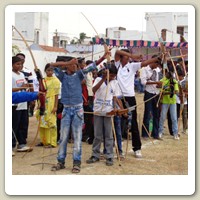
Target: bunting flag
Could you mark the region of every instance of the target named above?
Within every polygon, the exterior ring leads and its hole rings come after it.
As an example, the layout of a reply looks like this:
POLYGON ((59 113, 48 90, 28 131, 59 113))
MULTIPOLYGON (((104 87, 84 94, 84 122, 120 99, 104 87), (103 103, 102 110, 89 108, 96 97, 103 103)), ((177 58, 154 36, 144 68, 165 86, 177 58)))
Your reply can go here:
MULTIPOLYGON (((101 38, 102 39, 96 38, 92 38, 93 43, 96 44, 102 44, 103 41, 105 41, 107 45, 121 47, 119 46, 130 47, 149 47, 151 48, 156 47, 160 47, 159 42, 155 41, 151 41, 137 40, 118 40, 108 39, 104 40, 101 38)), ((184 47, 188 48, 188 43, 186 42, 164 42, 165 47, 170 48, 184 47)))

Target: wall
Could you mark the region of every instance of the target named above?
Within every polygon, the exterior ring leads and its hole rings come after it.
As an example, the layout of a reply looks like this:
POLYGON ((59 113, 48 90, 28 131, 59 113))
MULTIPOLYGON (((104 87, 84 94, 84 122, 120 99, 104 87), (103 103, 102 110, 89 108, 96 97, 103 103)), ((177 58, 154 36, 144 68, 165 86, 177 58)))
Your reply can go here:
MULTIPOLYGON (((43 12, 45 13, 35 12, 37 13, 29 12, 26 12, 22 13, 16 13, 15 16, 15 25, 16 27, 24 37, 28 40, 34 41, 35 43, 37 42, 36 40, 37 30, 39 33, 39 39, 38 41, 40 45, 48 45, 48 15, 50 14, 43 12)), ((14 36, 14 38, 19 38, 19 34, 18 36, 17 32, 14 36)))
MULTIPOLYGON (((33 55, 35 59, 37 67, 41 70, 41 71, 44 76, 44 68, 46 64, 51 62, 55 62, 57 56, 62 56, 67 54, 55 52, 40 51, 36 50, 32 50, 33 55)), ((24 66, 28 68, 32 73, 35 77, 34 66, 30 53, 27 49, 25 49, 20 52, 23 53, 24 53, 26 57, 26 58, 24 66)))

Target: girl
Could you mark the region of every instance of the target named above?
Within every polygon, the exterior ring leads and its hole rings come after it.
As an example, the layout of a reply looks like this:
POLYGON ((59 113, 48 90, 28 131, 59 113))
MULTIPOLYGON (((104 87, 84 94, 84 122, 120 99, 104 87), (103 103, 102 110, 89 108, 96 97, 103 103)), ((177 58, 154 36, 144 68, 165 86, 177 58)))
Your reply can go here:
POLYGON ((49 65, 51 64, 47 64, 45 67, 46 78, 45 76, 44 80, 45 84, 47 92, 46 91, 45 107, 45 111, 44 115, 40 116, 39 115, 39 108, 36 112, 36 116, 39 121, 40 119, 40 130, 39 130, 41 142, 36 146, 55 147, 57 146, 57 133, 56 118, 56 114, 58 103, 58 97, 60 86, 60 81, 54 76, 53 75, 53 68, 49 65))

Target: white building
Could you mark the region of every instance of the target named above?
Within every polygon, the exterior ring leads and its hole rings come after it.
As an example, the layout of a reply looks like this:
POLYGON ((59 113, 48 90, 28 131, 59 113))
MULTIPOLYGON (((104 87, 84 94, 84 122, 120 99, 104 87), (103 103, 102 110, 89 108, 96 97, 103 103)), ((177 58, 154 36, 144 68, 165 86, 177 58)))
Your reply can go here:
POLYGON ((158 34, 160 38, 161 36, 161 30, 165 29, 166 31, 166 37, 164 40, 164 41, 169 42, 180 42, 180 38, 181 34, 185 39, 187 42, 188 37, 188 14, 184 12, 183 13, 167 12, 161 12, 159 13, 147 13, 145 14, 146 24, 146 31, 149 36, 150 40, 155 41, 158 39, 158 34))
POLYGON ((70 38, 67 33, 56 32, 58 31, 56 30, 54 34, 55 34, 53 37, 53 46, 56 47, 66 48, 67 44, 69 44, 70 40, 70 38))
MULTIPOLYGON (((67 54, 67 50, 62 48, 55 47, 51 47, 47 46, 48 44, 48 31, 49 17, 48 13, 42 12, 25 12, 21 13, 16 13, 15 16, 15 26, 17 30, 21 33, 31 49, 33 54, 36 61, 37 66, 41 71, 43 74, 45 65, 49 62, 55 62, 57 56, 62 56, 67 54)), ((25 67, 27 67, 34 75, 34 67, 32 59, 30 54, 26 45, 18 33, 17 33, 14 28, 12 35, 12 44, 14 48, 13 47, 14 50, 13 55, 15 55, 19 52, 21 52, 25 54, 26 58, 25 63, 25 67)), ((63 39, 63 37, 60 38, 63 39)))
MULTIPOLYGON (((48 15, 50 15, 46 12, 25 12, 21 13, 16 13, 15 16, 15 26, 24 37, 30 43, 34 43, 44 45, 48 45, 48 24, 49 19, 48 15)), ((13 36, 13 40, 17 40, 15 42, 16 44, 18 40, 21 40, 20 36, 16 33, 14 31, 13 36)))
POLYGON ((136 30, 126 30, 126 28, 120 27, 108 27, 110 28, 106 28, 106 38, 108 38, 116 40, 148 40, 148 37, 145 32, 140 31, 136 30))
POLYGON ((106 37, 110 39, 121 40, 138 40, 157 41, 161 36, 161 30, 165 30, 166 35, 165 33, 164 41, 169 42, 180 42, 181 34, 185 39, 187 42, 188 34, 188 15, 189 14, 185 13, 162 12, 158 13, 147 13, 145 14, 146 24, 146 32, 139 31, 135 30, 126 30, 126 28, 120 27, 111 27, 106 29, 106 37))

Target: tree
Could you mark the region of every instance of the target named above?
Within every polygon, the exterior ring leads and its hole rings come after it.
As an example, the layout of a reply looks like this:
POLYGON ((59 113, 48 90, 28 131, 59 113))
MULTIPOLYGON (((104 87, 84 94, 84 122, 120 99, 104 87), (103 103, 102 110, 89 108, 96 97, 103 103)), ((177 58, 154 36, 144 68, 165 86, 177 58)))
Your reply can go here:
POLYGON ((16 54, 21 52, 18 46, 16 45, 12 45, 12 52, 13 56, 16 55, 16 54))
POLYGON ((70 44, 76 44, 76 42, 73 38, 70 42, 70 44))
POLYGON ((70 42, 70 44, 78 44, 79 43, 79 39, 76 37, 74 37, 70 42))
POLYGON ((86 33, 82 32, 79 34, 79 43, 81 44, 87 36, 86 37, 86 33))

